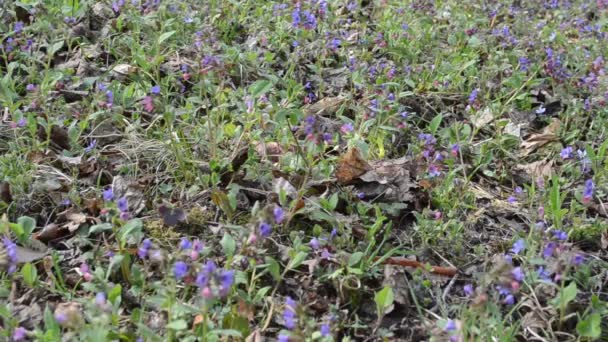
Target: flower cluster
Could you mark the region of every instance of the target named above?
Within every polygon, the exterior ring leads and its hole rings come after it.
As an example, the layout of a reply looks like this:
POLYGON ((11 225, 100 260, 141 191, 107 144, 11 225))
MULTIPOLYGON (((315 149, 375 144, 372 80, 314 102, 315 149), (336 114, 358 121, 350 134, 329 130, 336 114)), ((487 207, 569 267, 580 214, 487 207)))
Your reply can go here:
POLYGON ((235 271, 218 268, 214 262, 210 260, 203 266, 196 276, 196 284, 201 290, 201 296, 207 300, 210 300, 214 298, 221 298, 228 295, 234 283, 235 277, 235 271))

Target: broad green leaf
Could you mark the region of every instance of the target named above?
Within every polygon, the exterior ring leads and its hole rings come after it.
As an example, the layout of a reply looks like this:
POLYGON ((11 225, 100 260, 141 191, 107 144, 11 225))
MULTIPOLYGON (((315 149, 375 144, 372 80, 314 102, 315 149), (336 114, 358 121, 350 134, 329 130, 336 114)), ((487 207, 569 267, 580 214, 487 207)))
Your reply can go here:
POLYGON ((290 270, 296 268, 301 265, 307 256, 307 253, 305 252, 298 252, 295 256, 290 262, 286 268, 290 270))
POLYGON ((183 330, 187 329, 187 322, 184 320, 177 320, 170 322, 166 327, 166 328, 174 330, 183 330))
POLYGON ((552 304, 557 307, 563 307, 567 306, 570 302, 576 298, 577 292, 577 287, 575 282, 571 282, 568 286, 563 288, 560 292, 558 296, 552 300, 552 304))
POLYGON ((236 248, 236 243, 234 239, 230 234, 226 233, 225 233, 220 243, 222 247, 223 251, 226 256, 230 257, 234 256, 234 255, 236 248))
POLYGON ((430 123, 429 128, 432 134, 434 135, 437 131, 442 121, 443 117, 441 113, 434 117, 430 123))
POLYGON ((272 88, 273 84, 268 80, 259 80, 250 86, 249 90, 253 98, 257 98, 262 95, 266 93, 272 88))
POLYGON ((361 260, 364 254, 361 252, 356 252, 350 255, 352 256, 349 257, 348 264, 349 266, 353 266, 359 263, 361 260))
POLYGON ((23 279, 27 286, 32 287, 36 284, 37 278, 37 269, 30 263, 25 263, 21 269, 21 273, 23 277, 23 279))
POLYGON ((383 289, 376 293, 374 298, 377 308, 377 313, 379 317, 383 316, 387 313, 387 309, 389 309, 393 304, 394 297, 392 288, 387 286, 383 288, 383 289))
POLYGON ((581 337, 588 337, 594 339, 600 338, 602 332, 601 325, 601 315, 598 313, 593 313, 582 320, 578 322, 576 328, 581 337))
POLYGON ((177 32, 175 31, 169 31, 169 32, 162 33, 158 39, 158 44, 160 45, 165 41, 175 34, 177 32))
POLYGON ((17 222, 22 228, 24 237, 29 237, 31 233, 35 228, 36 224, 36 221, 32 218, 27 216, 23 216, 18 218, 17 222))
POLYGON ((281 279, 280 266, 279 264, 275 259, 270 257, 266 257, 265 260, 266 264, 268 265, 267 268, 269 272, 275 281, 277 281, 281 279))

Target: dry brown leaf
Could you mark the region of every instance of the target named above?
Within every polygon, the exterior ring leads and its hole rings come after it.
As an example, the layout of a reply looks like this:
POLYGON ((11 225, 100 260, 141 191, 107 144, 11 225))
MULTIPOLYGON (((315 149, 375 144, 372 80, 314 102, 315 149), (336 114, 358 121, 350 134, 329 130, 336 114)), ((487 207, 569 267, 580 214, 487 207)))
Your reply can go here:
POLYGON ((12 202, 12 197, 10 189, 10 185, 7 181, 4 181, 0 182, 0 201, 2 201, 7 204, 12 202))
POLYGON ((279 144, 275 142, 261 142, 256 144, 255 149, 258 155, 263 158, 268 158, 270 161, 275 163, 279 161, 280 156, 284 154, 285 152, 279 144))
POLYGON ((410 302, 409 297, 410 291, 404 278, 407 277, 405 268, 387 264, 384 268, 384 275, 383 286, 389 286, 393 289, 394 299, 396 303, 409 306, 410 302))
POLYGON ((553 170, 554 160, 543 159, 543 160, 538 161, 526 164, 520 164, 515 166, 515 170, 520 170, 533 177, 533 179, 542 178, 547 178, 552 176, 553 170))
POLYGON ((69 232, 73 232, 77 230, 80 226, 81 225, 87 221, 87 215, 84 214, 78 211, 74 208, 72 208, 65 212, 65 217, 67 221, 63 226, 69 230, 69 232))
POLYGON ((33 233, 32 238, 40 241, 44 243, 58 239, 67 235, 70 231, 65 227, 61 226, 55 223, 51 223, 42 228, 41 232, 33 233))
POLYGON ((47 135, 47 129, 41 125, 38 125, 38 129, 37 134, 38 138, 42 141, 50 140, 50 142, 59 147, 66 150, 70 150, 70 141, 68 133, 66 129, 56 125, 52 125, 50 131, 50 135, 47 135))
POLYGON ((601 245, 602 249, 608 249, 608 231, 604 231, 601 236, 601 245))
POLYGON ((274 178, 272 182, 273 193, 274 192, 278 194, 282 191, 284 191, 287 196, 291 198, 295 198, 297 195, 297 189, 283 177, 278 177, 280 178, 274 178))
POLYGON ((544 128, 541 133, 533 134, 524 141, 520 146, 521 150, 522 148, 521 154, 524 156, 528 155, 532 152, 541 147, 553 141, 557 140, 557 133, 560 127, 561 123, 558 119, 553 119, 550 125, 544 128))
POLYGON ((410 159, 405 157, 397 159, 373 162, 370 170, 359 177, 365 183, 361 186, 357 186, 357 189, 364 192, 367 197, 376 197, 381 196, 383 201, 394 202, 412 202, 415 198, 415 192, 412 190, 418 188, 415 178, 411 170, 415 169, 415 163, 410 159))
POLYGON ((350 184, 356 179, 367 172, 371 170, 371 166, 362 157, 360 152, 357 148, 353 147, 346 152, 346 154, 341 157, 338 162, 338 166, 336 172, 336 177, 338 182, 345 185, 350 184))
POLYGON ((332 115, 337 112, 341 105, 345 101, 344 97, 339 96, 337 97, 326 97, 322 99, 315 103, 304 106, 302 109, 305 115, 326 115, 324 116, 332 115))

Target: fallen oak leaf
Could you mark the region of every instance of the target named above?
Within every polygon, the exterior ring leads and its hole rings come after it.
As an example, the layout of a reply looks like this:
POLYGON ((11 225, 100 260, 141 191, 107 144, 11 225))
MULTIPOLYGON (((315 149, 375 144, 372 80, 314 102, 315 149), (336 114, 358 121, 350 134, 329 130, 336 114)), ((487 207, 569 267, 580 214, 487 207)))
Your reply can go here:
POLYGON ((360 152, 357 148, 353 147, 346 152, 346 154, 341 157, 338 162, 338 166, 336 172, 336 177, 338 182, 345 185, 351 184, 355 180, 359 177, 372 169, 368 162, 363 159, 360 152))

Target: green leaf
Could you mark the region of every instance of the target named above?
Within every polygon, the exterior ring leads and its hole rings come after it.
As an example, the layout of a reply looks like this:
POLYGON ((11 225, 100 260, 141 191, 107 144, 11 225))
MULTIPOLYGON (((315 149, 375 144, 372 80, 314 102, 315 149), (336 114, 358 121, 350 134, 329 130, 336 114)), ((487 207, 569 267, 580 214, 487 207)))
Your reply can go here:
POLYGON ((561 290, 558 296, 552 300, 552 304, 557 307, 566 307, 570 302, 576 298, 577 292, 577 287, 575 282, 571 282, 568 286, 562 289, 561 290))
POLYGON ((143 226, 143 222, 140 219, 136 218, 138 219, 133 219, 129 221, 124 225, 121 228, 118 234, 118 237, 123 246, 125 245, 128 238, 130 236, 136 233, 141 232, 143 226))
POLYGON ((252 98, 257 98, 262 95, 266 93, 272 88, 273 84, 268 80, 259 80, 250 86, 249 91, 251 94, 252 98))
POLYGON ((290 270, 296 268, 301 265, 307 256, 307 253, 305 252, 298 252, 295 256, 290 262, 286 268, 290 270))
POLYGON ((32 218, 27 216, 23 216, 18 218, 17 222, 21 227, 23 231, 23 238, 29 238, 36 225, 36 221, 32 218))
POLYGON ((174 330, 183 330, 187 329, 187 322, 184 320, 176 320, 174 321, 173 321, 166 326, 166 328, 174 330))
POLYGON ((601 315, 598 313, 593 313, 585 318, 584 320, 579 321, 576 327, 577 331, 581 337, 588 337, 594 339, 598 339, 601 335, 601 315))
POLYGON ((53 44, 50 48, 48 52, 48 56, 51 57, 55 55, 63 46, 64 45, 64 41, 63 40, 53 44))
POLYGON ((390 308, 393 304, 394 297, 392 288, 387 286, 383 288, 383 289, 376 293, 374 299, 377 307, 377 311, 378 317, 384 316, 388 308, 390 308))
POLYGON ((338 193, 334 193, 330 198, 329 201, 330 211, 332 211, 337 207, 339 196, 338 198, 338 193))
POLYGON ((115 254, 110 260, 110 262, 107 269, 107 273, 106 274, 105 279, 108 280, 110 276, 114 271, 117 267, 118 268, 124 259, 124 256, 119 254, 115 254))
POLYGON ((230 234, 226 233, 225 233, 221 241, 221 244, 224 254, 229 257, 235 256, 234 255, 236 248, 236 243, 234 239, 230 234))
POLYGON ((37 280, 37 270, 31 263, 27 263, 22 267, 21 272, 23 279, 27 286, 32 287, 36 284, 37 280))
POLYGON ((267 268, 269 272, 275 281, 277 281, 281 279, 280 266, 279 264, 275 259, 270 257, 266 257, 265 260, 266 264, 268 265, 267 268))
POLYGON ((348 266, 352 266, 351 267, 359 263, 361 260, 364 254, 363 252, 356 252, 350 255, 348 262, 348 266))
POLYGON ((241 337, 245 336, 249 336, 250 332, 249 324, 248 319, 242 316, 235 313, 232 313, 225 316, 223 321, 222 328, 226 329, 235 330, 239 332, 241 337))
POLYGON ((89 235, 92 234, 99 232, 110 230, 112 229, 112 225, 113 224, 105 222, 107 223, 103 223, 91 226, 89 229, 89 235))
POLYGON ((120 284, 116 284, 109 292, 108 295, 108 299, 111 303, 115 304, 117 300, 120 301, 121 291, 122 293, 122 288, 120 284))
POLYGON ((430 123, 429 127, 432 134, 434 135, 437 131, 442 121, 443 117, 441 113, 434 117, 430 123))
POLYGON ((162 33, 158 39, 158 45, 162 44, 162 43, 168 39, 176 33, 176 31, 169 31, 169 32, 162 33))

